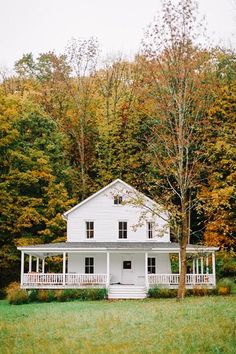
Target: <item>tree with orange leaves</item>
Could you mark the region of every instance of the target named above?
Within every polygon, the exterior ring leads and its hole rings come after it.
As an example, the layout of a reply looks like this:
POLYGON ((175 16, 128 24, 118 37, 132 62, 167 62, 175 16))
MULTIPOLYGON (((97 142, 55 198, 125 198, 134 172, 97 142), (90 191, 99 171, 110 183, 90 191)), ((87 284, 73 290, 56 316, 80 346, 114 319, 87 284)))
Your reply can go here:
POLYGON ((206 113, 211 101, 212 66, 211 55, 196 42, 202 26, 195 25, 197 6, 195 1, 184 0, 175 5, 170 1, 166 0, 163 4, 162 13, 149 27, 144 40, 144 52, 151 75, 150 86, 150 93, 156 104, 151 120, 152 128, 149 144, 153 154, 153 162, 157 168, 160 177, 157 182, 160 186, 160 193, 158 198, 169 212, 170 218, 180 245, 181 271, 178 293, 178 298, 182 299, 185 295, 186 251, 189 235, 189 212, 195 203, 194 194, 195 186, 199 183, 203 152, 205 148, 206 127, 207 123, 206 113))

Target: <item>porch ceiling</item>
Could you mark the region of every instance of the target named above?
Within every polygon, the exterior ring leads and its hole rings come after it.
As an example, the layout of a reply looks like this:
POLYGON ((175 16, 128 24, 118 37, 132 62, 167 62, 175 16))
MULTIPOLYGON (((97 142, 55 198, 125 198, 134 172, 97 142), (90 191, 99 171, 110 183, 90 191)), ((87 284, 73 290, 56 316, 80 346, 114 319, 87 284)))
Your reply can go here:
MULTIPOLYGON (((158 252, 175 253, 179 252, 179 243, 157 242, 132 242, 128 241, 108 242, 88 241, 90 242, 68 242, 58 243, 44 244, 22 247, 18 247, 18 249, 27 253, 53 253, 55 256, 55 253, 70 252, 79 252, 90 251, 94 252, 115 251, 150 251, 158 252)), ((195 245, 189 244, 187 247, 187 251, 192 253, 207 252, 211 252, 219 249, 216 247, 208 247, 200 245, 195 245)))

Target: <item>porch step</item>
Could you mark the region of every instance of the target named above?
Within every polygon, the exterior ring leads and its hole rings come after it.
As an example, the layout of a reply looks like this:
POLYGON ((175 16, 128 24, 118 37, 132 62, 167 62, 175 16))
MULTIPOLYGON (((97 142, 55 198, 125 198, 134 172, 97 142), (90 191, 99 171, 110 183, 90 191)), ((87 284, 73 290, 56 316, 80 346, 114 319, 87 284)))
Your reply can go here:
POLYGON ((111 285, 108 290, 108 299, 142 299, 147 297, 147 291, 145 286, 125 285, 111 285))

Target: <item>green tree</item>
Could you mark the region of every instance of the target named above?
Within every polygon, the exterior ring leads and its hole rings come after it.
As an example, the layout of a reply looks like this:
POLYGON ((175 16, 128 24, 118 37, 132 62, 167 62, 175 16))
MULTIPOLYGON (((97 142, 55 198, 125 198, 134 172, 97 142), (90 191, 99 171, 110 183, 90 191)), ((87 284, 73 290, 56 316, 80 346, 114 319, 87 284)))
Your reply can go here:
POLYGON ((31 105, 29 107, 14 98, 1 98, 0 113, 1 117, 0 164, 1 173, 0 182, 1 193, 0 198, 0 230, 1 240, 0 247, 2 248, 1 269, 4 273, 4 267, 10 269, 9 263, 12 255, 14 263, 18 256, 15 246, 21 244, 43 243, 52 241, 65 236, 65 224, 61 217, 61 213, 69 208, 72 202, 70 195, 72 194, 71 187, 70 169, 66 160, 63 147, 66 142, 66 138, 58 130, 54 121, 37 110, 31 105))

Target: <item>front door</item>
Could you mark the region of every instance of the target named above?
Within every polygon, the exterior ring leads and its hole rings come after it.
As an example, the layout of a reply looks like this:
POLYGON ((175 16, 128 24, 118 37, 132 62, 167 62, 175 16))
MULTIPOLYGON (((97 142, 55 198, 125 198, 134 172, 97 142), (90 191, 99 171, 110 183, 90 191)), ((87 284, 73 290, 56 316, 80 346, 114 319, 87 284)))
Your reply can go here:
POLYGON ((134 278, 133 280, 134 275, 133 270, 133 262, 132 258, 128 256, 129 257, 123 257, 122 262, 122 284, 127 284, 131 285, 134 284, 134 278))

